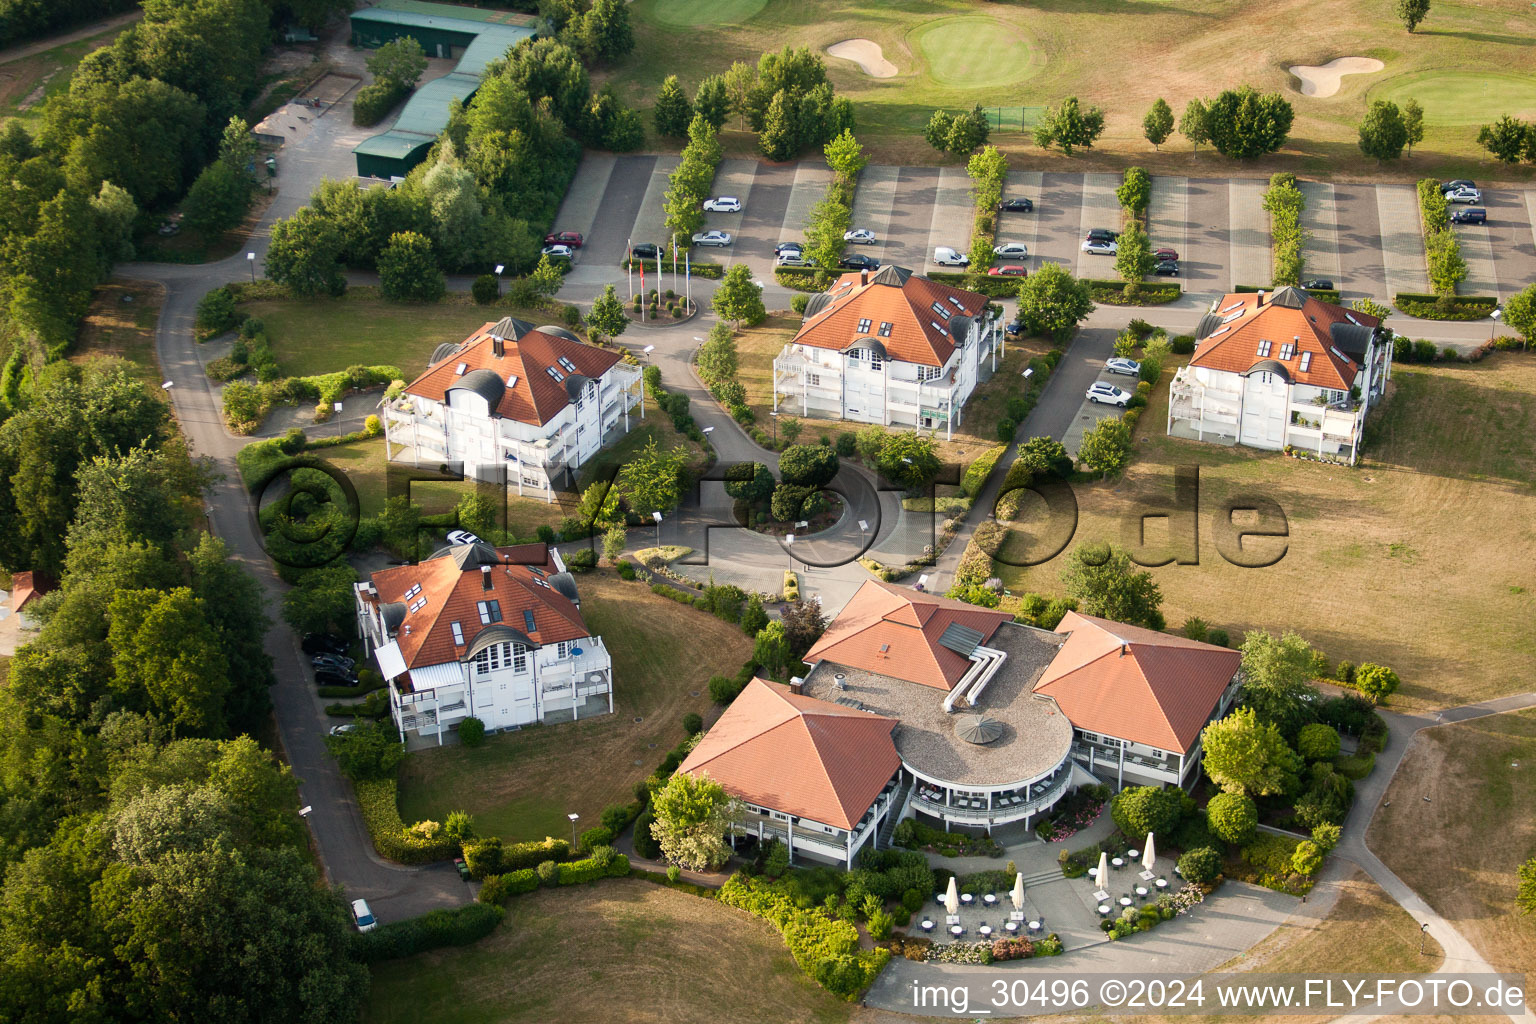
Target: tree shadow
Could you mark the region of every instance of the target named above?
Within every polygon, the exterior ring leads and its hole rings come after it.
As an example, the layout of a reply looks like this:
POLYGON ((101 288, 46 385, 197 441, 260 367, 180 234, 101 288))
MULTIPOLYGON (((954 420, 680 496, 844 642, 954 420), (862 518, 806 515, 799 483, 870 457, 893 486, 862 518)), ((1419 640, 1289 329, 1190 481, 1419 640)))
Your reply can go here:
POLYGON ((1529 47, 1536 45, 1536 37, 1528 37, 1472 31, 1457 31, 1438 29, 1429 29, 1416 32, 1417 35, 1461 38, 1471 41, 1501 45, 1529 47))

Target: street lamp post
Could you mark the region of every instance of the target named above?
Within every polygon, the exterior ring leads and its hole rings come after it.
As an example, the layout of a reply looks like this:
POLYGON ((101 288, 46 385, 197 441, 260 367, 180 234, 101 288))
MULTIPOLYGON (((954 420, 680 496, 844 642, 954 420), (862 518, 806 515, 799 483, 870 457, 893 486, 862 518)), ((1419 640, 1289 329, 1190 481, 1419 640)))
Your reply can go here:
POLYGON ((661 547, 660 531, 663 518, 662 513, 658 511, 653 511, 652 515, 656 524, 657 538, 656 545, 658 549, 661 547))
POLYGON ((1427 922, 1421 924, 1421 939, 1419 951, 1421 955, 1426 955, 1426 950, 1425 950, 1427 930, 1429 926, 1427 922))
POLYGON ((252 284, 255 284, 255 275, 254 268, 256 256, 255 252, 247 252, 247 260, 252 284))
POLYGON ((572 828, 572 836, 571 847, 573 854, 577 848, 576 825, 579 814, 573 812, 566 815, 571 822, 572 828))
POLYGON ((789 559, 789 569, 793 572, 794 560, 792 552, 792 546, 795 540, 795 535, 791 533, 786 535, 785 540, 790 549, 788 557, 789 559))
POLYGON ((497 298, 501 298, 501 293, 500 280, 505 268, 504 264, 499 264, 495 266, 494 272, 496 276, 497 292, 497 298))
POLYGON ((770 411, 770 415, 773 420, 773 424, 774 432, 773 437, 775 450, 777 447, 777 421, 780 414, 776 411, 770 411))

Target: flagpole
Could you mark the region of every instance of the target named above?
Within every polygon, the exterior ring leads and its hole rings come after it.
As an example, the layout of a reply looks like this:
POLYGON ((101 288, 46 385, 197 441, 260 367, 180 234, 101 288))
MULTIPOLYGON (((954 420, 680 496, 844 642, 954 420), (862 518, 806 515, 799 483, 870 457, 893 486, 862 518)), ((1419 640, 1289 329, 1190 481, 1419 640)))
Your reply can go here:
POLYGON ((674 291, 678 282, 677 279, 676 253, 677 241, 677 235, 674 231, 672 250, 672 267, 674 274, 674 291))
POLYGON ((641 322, 645 323, 645 313, 647 302, 645 292, 645 267, 643 261, 640 262, 640 283, 642 303, 641 306, 641 322))
POLYGON ((627 239, 627 249, 628 257, 626 260, 626 271, 629 294, 629 298, 632 302, 634 295, 633 272, 633 249, 632 238, 627 239))
POLYGON ((691 314, 693 311, 691 300, 691 252, 685 254, 685 288, 686 296, 685 300, 687 313, 691 314))

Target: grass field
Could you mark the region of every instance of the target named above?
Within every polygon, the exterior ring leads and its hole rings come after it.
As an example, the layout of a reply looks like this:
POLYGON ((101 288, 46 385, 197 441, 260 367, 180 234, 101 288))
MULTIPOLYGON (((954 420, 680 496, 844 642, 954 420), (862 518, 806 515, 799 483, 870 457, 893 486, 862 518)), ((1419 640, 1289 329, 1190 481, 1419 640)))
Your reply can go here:
MULTIPOLYGON (((1008 342, 995 374, 975 388, 963 409, 963 420, 948 442, 942 429, 933 434, 941 458, 965 464, 996 443, 997 425, 1006 413, 1006 399, 1019 391, 1020 374, 1029 359, 1046 351, 1046 344, 1034 338, 1008 342)), ((747 389, 748 403, 756 415, 756 423, 772 437, 772 362, 797 332, 800 318, 789 315, 770 317, 762 326, 737 332, 739 367, 737 378, 747 389)), ((815 443, 821 434, 836 435, 844 431, 856 431, 866 424, 803 417, 798 414, 799 406, 794 396, 781 395, 779 406, 782 418, 794 418, 803 425, 799 443, 815 443)))
POLYGON ((482 748, 447 747, 411 754, 401 772, 400 805, 405 820, 442 819, 450 810, 465 809, 474 815, 479 831, 517 841, 569 834, 568 812, 581 814, 582 829, 596 824, 603 807, 633 800, 633 784, 648 775, 671 747, 683 739, 682 716, 691 711, 713 718, 706 687, 711 674, 733 674, 751 653, 751 642, 735 626, 651 593, 642 582, 623 582, 607 570, 579 577, 583 617, 595 635, 601 635, 613 658, 615 713, 588 720, 531 728, 490 738, 482 748))
POLYGON ((121 26, 91 37, 64 44, 46 51, 0 65, 0 120, 18 116, 30 129, 35 130, 41 120, 41 112, 44 101, 55 94, 67 91, 73 74, 81 59, 94 50, 111 43, 127 26, 121 26))
MULTIPOLYGON (((1419 31, 1409 35, 1393 17, 1390 4, 1361 4, 1352 0, 1282 0, 1261 6, 1234 0, 1182 0, 1176 3, 1069 0, 979 4, 963 0, 889 0, 876 6, 854 0, 827 0, 813 5, 737 0, 711 5, 672 0, 635 0, 631 8, 638 43, 635 54, 597 77, 612 80, 627 101, 648 108, 664 76, 676 72, 690 92, 703 77, 787 44, 821 50, 844 39, 868 38, 899 71, 890 79, 872 79, 848 61, 828 61, 829 74, 839 93, 854 100, 860 139, 877 162, 936 163, 944 161, 920 136, 932 110, 1004 105, 1039 107, 1073 95, 1106 111, 1106 131, 1094 148, 1069 159, 1042 153, 1022 131, 996 136, 1019 167, 1106 169, 1139 163, 1155 173, 1258 174, 1282 168, 1335 179, 1467 175, 1494 178, 1476 141, 1477 126, 1505 112, 1530 115, 1536 80, 1536 47, 1531 47, 1532 10, 1526 0, 1438 2, 1419 31), (1142 135, 1141 120, 1154 100, 1162 96, 1180 113, 1187 102, 1244 83, 1286 95, 1296 109, 1291 143, 1277 156, 1240 165, 1174 137, 1156 153, 1142 135), (1382 169, 1358 151, 1356 131, 1371 98, 1413 95, 1427 109, 1427 137, 1402 164, 1382 169), (1387 64, 1379 74, 1347 77, 1335 97, 1303 97, 1289 66, 1322 64, 1339 56, 1371 56, 1387 64), (1478 75, 1497 67, 1501 79, 1488 90, 1453 77, 1478 75)), ((752 135, 727 131, 725 145, 732 155, 753 152, 752 135)), ((1498 169, 1497 178, 1530 180, 1530 166, 1498 169)))
MULTIPOLYGON (((1466 937, 1496 970, 1527 971, 1536 960, 1536 924, 1513 905, 1516 866, 1536 854, 1536 787, 1530 775, 1536 771, 1536 711, 1526 710, 1418 732, 1372 822, 1366 841, 1382 860, 1466 937)), ((1536 992, 1536 985, 1527 979, 1527 1004, 1536 992)))
POLYGON ((410 380, 423 371, 435 347, 446 342, 461 342, 488 321, 511 315, 539 325, 555 322, 559 311, 516 309, 502 305, 475 306, 464 293, 451 295, 442 302, 424 305, 387 302, 371 287, 355 287, 339 298, 260 300, 242 303, 242 311, 262 319, 274 353, 284 374, 300 376, 338 371, 352 365, 392 364, 398 366, 410 380))
POLYGON ((375 967, 366 1020, 372 1024, 544 1024, 551 1021, 601 1021, 605 1024, 834 1024, 848 1021, 853 1009, 801 975, 772 926, 709 900, 637 880, 619 880, 530 894, 512 901, 506 920, 496 932, 472 946, 432 952, 375 967))
MULTIPOLYGON (((1364 463, 1356 470, 1297 461, 1281 455, 1170 438, 1165 435, 1167 384, 1159 385, 1137 428, 1136 459, 1124 478, 1076 487, 1079 517, 1073 543, 1104 539, 1124 547, 1124 531, 1152 500, 1171 495, 1173 466, 1199 465, 1200 564, 1152 568, 1171 627, 1194 615, 1229 631, 1235 644, 1248 629, 1294 627, 1332 660, 1373 661, 1393 666, 1404 681, 1393 703, 1415 708, 1450 706, 1527 689, 1536 640, 1529 628, 1536 591, 1530 560, 1510 556, 1536 548, 1531 512, 1536 491, 1536 450, 1528 443, 1536 418, 1536 377, 1519 354, 1500 354, 1477 364, 1395 367, 1391 397, 1370 425, 1364 463), (1272 567, 1252 570, 1231 565, 1217 553, 1214 518, 1223 499, 1252 490, 1270 496, 1285 510, 1290 532, 1284 557, 1272 567)), ((1009 590, 1059 593, 1061 557, 1032 568, 999 567, 1009 590)), ((1168 544, 1166 520, 1147 523, 1148 545, 1154 554, 1168 544)), ((1026 506, 1021 529, 1044 532, 1035 507, 1026 506)), ((1025 561, 1018 546, 1003 549, 1010 561, 1025 561)))

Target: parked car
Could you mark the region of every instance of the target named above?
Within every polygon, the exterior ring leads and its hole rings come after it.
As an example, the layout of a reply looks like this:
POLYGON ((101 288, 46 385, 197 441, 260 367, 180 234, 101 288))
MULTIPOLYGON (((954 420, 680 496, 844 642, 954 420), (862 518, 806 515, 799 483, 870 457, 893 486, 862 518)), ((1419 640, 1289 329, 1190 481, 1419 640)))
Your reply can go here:
POLYGON ((358 684, 358 678, 353 673, 344 673, 334 668, 317 668, 314 673, 317 686, 329 686, 352 687, 358 684))
POLYGON ((449 544, 454 546, 481 543, 482 541, 478 536, 468 531, 462 530, 450 530, 446 535, 446 539, 449 544))
POLYGON ((340 724, 332 727, 329 731, 331 736, 341 736, 356 731, 362 727, 358 722, 340 724))
POLYGON ((1159 261, 1173 261, 1177 262, 1180 258, 1179 252, 1169 247, 1161 247, 1152 249, 1153 256, 1159 261))
POLYGON ((349 644, 344 640, 330 634, 320 633, 307 633, 302 637, 301 644, 302 650, 308 655, 331 654, 344 655, 349 648, 349 644))
POLYGON ((844 237, 845 243, 858 244, 875 244, 877 240, 875 233, 869 229, 863 228, 855 228, 845 232, 844 237))
POLYGON ((1180 268, 1179 263, 1175 260, 1160 260, 1153 269, 1153 274, 1157 276, 1179 276, 1180 272, 1180 268))
POLYGON ((1119 232, 1108 229, 1090 229, 1084 240, 1091 241, 1097 240, 1112 241, 1118 240, 1119 232))
POLYGON ((1135 360, 1123 357, 1112 357, 1106 361, 1105 368, 1106 372, 1134 377, 1139 376, 1140 368, 1140 363, 1135 360))
POLYGON ((343 655, 325 654, 312 656, 311 663, 313 668, 338 672, 349 676, 353 674, 356 664, 352 658, 343 655))
POLYGON ((1482 202, 1481 192, 1474 188, 1462 188, 1446 193, 1445 198, 1448 203, 1458 203, 1473 204, 1482 202))
POLYGON ((1476 189, 1476 182, 1468 179, 1455 179, 1441 183, 1440 188, 1442 194, 1464 188, 1471 189, 1476 189))
POLYGON ((661 246, 649 243, 641 243, 632 247, 631 252, 631 256, 636 259, 657 259, 661 254, 661 246))
POLYGON ((863 254, 850 254, 842 257, 839 261, 839 268, 859 270, 875 270, 879 268, 880 264, 879 260, 863 254))
POLYGON ((553 260, 561 260, 572 261, 574 256, 574 251, 570 246, 562 244, 545 245, 541 251, 542 255, 550 258, 553 260))
POLYGON ((357 899, 352 902, 351 911, 356 926, 360 932, 368 932, 377 927, 378 923, 374 917, 365 899, 357 899))
POLYGON ((798 250, 788 250, 779 254, 776 260, 776 265, 782 267, 806 267, 814 265, 798 250))
POLYGON ((1130 393, 1114 385, 1103 382, 1096 382, 1087 389, 1086 397, 1089 402, 1096 404, 1109 404, 1123 407, 1127 405, 1131 397, 1130 393))
POLYGON ((573 231, 560 231, 547 234, 544 239, 545 245, 564 245, 574 248, 581 248, 584 243, 584 237, 582 233, 573 231))
POLYGON ((1019 243, 1007 242, 994 247, 994 254, 999 257, 1014 259, 1027 258, 1029 254, 1026 245, 1019 243))
POLYGON ((969 265, 969 257, 952 248, 940 246, 935 249, 933 263, 943 266, 956 266, 963 267, 969 265))
POLYGON ((1084 253, 1102 255, 1115 255, 1118 250, 1117 242, 1112 240, 1091 239, 1084 242, 1081 248, 1084 253))
POLYGON ((1486 209, 1481 207, 1470 207, 1464 210, 1455 211, 1450 216, 1450 220, 1455 223, 1462 223, 1483 224, 1487 221, 1486 209))
POLYGON ((1032 200, 1021 197, 1016 197, 1003 200, 998 204, 998 208, 1005 211, 1032 212, 1034 208, 1032 200))
POLYGON ((730 233, 719 230, 710 230, 692 236, 692 241, 694 245, 707 246, 726 247, 732 243, 733 239, 730 233))
POLYGON ((1024 266, 1016 264, 1007 264, 1009 265, 995 266, 988 269, 988 276, 1007 276, 1028 277, 1028 272, 1024 266))
POLYGON ((743 209, 739 198, 728 196, 715 197, 704 201, 703 206, 704 211, 728 213, 739 212, 743 209))
POLYGON ((1301 283, 1302 288, 1308 290, 1334 290, 1334 281, 1327 279, 1312 279, 1301 283))
POLYGON ((784 242, 778 244, 775 248, 775 255, 781 255, 787 252, 803 253, 804 248, 804 244, 799 242, 784 242))
POLYGON ((1005 333, 1007 337, 1018 337, 1024 333, 1024 324, 1022 320, 1016 317, 1005 326, 1005 333))

